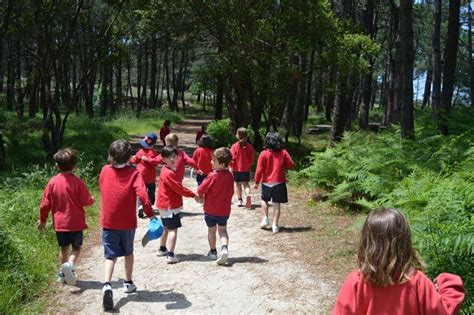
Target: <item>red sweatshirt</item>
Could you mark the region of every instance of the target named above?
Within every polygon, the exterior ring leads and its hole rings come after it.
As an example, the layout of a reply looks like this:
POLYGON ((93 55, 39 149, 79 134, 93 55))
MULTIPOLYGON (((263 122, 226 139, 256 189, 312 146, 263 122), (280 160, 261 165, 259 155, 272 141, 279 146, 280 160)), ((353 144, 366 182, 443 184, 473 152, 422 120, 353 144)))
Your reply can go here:
POLYGON ((212 172, 212 166, 211 162, 212 160, 213 150, 209 148, 199 147, 194 151, 192 158, 196 163, 201 171, 206 175, 207 175, 212 172))
POLYGON ((142 177, 135 168, 128 166, 121 168, 116 168, 111 165, 105 165, 101 171, 99 179, 99 186, 102 198, 101 203, 101 210, 100 223, 103 228, 118 230, 122 230, 135 229, 137 226, 136 201, 137 196, 142 203, 145 214, 150 217, 154 215, 142 177))
POLYGON ((231 201, 234 191, 234 181, 232 173, 227 169, 218 169, 220 170, 215 170, 209 174, 198 188, 198 194, 202 197, 204 197, 204 212, 214 216, 226 216, 230 215, 231 209, 231 201))
POLYGON ((249 172, 255 156, 255 151, 252 145, 248 143, 242 148, 238 141, 231 146, 231 151, 233 158, 230 167, 232 171, 239 172, 249 172))
POLYGON ((135 156, 131 157, 131 163, 137 164, 137 168, 138 172, 142 175, 143 179, 146 184, 154 183, 156 179, 156 169, 157 165, 158 165, 154 159, 159 154, 151 148, 149 149, 140 149, 135 156), (148 159, 148 161, 143 161, 141 156, 146 156, 148 159))
POLYGON ((199 130, 196 134, 196 143, 200 140, 203 135, 207 133, 206 132, 202 130, 199 130))
POLYGON ((166 166, 164 166, 161 171, 160 174, 158 193, 155 205, 158 209, 163 210, 177 209, 183 206, 183 196, 188 197, 195 197, 196 195, 190 190, 186 188, 182 185, 182 179, 178 178, 177 170, 175 171, 166 166))
POLYGON ((72 173, 61 173, 51 178, 45 189, 40 206, 40 220, 42 223, 46 222, 50 210, 52 210, 53 226, 54 230, 58 232, 64 232, 81 231, 87 228, 85 217, 85 212, 84 207, 92 205, 94 201, 91 196, 84 182, 72 173))
POLYGON ((285 171, 294 167, 294 163, 291 157, 288 152, 284 149, 277 151, 273 151, 268 149, 261 152, 258 159, 257 166, 255 174, 255 184, 264 183, 281 183, 286 182, 285 171))
POLYGON ((165 137, 170 133, 170 129, 169 127, 164 125, 160 130, 159 135, 160 133, 160 139, 163 141, 165 141, 165 137))
MULTIPOLYGON (((200 170, 198 166, 193 159, 186 154, 183 150, 179 149, 177 149, 178 151, 178 155, 176 161, 176 174, 180 180, 181 181, 183 180, 185 172, 185 165, 187 165, 191 167, 196 170, 200 170)), ((163 159, 162 159, 161 155, 158 155, 154 158, 153 163, 159 164, 164 163, 163 159)))
POLYGON ((366 283, 363 279, 363 274, 358 270, 354 270, 347 278, 341 289, 332 313, 333 315, 346 314, 362 314, 367 315, 372 314, 376 315, 381 314, 398 314, 403 315, 408 314, 412 315, 419 314, 427 315, 450 314, 456 314, 459 309, 464 298, 464 288, 461 278, 453 274, 443 273, 436 278, 438 286, 438 291, 432 282, 420 271, 416 271, 413 275, 410 280, 402 284, 393 285, 386 287, 376 287, 366 283))

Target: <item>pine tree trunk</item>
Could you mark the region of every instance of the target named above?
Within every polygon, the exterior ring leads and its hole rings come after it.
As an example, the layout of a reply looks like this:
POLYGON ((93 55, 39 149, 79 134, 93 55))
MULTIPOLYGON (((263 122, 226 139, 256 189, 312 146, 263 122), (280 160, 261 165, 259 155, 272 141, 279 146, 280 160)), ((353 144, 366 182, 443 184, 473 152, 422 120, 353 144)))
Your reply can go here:
POLYGON ((13 111, 14 96, 15 78, 15 74, 14 49, 12 40, 10 40, 9 43, 9 49, 7 65, 7 110, 9 111, 13 111))
POLYGON ((428 104, 431 94, 431 88, 433 76, 433 71, 431 66, 431 62, 430 61, 430 65, 427 71, 427 73, 424 90, 423 99, 421 106, 421 109, 424 109, 428 104))
POLYGON ((469 63, 470 81, 470 106, 474 108, 474 63, 472 53, 473 55, 472 34, 472 9, 470 5, 468 5, 468 30, 467 28, 468 34, 468 59, 469 63))
MULTIPOLYGON (((216 121, 222 119, 223 113, 223 106, 224 86, 224 79, 222 74, 219 74, 217 79, 216 96, 215 117, 216 121)), ((199 98, 201 93, 199 93, 198 97, 198 101, 199 103, 199 98)))
POLYGON ((150 95, 149 100, 150 108, 155 108, 156 106, 156 85, 157 63, 157 42, 156 38, 153 38, 152 41, 151 49, 150 53, 151 57, 150 74, 150 95))
POLYGON ((116 66, 116 73, 115 71, 116 79, 115 81, 116 85, 116 108, 121 109, 123 100, 123 93, 122 74, 122 60, 120 57, 117 61, 116 66))
POLYGON ((432 50, 432 57, 433 79, 433 83, 432 100, 431 104, 432 108, 435 113, 435 116, 438 116, 438 112, 440 108, 441 104, 441 46, 440 42, 441 38, 441 20, 442 0, 434 0, 433 25, 432 50))
POLYGON ((143 57, 144 61, 143 70, 143 77, 142 84, 143 82, 142 91, 142 96, 141 98, 144 109, 149 107, 147 96, 148 81, 149 63, 149 56, 148 58, 149 52, 149 46, 147 41, 144 46, 144 53, 143 57))
POLYGON ((16 108, 17 118, 22 119, 24 118, 24 93, 22 92, 21 77, 21 59, 20 48, 20 44, 19 40, 16 40, 16 75, 18 78, 16 81, 16 88, 17 104, 16 108))

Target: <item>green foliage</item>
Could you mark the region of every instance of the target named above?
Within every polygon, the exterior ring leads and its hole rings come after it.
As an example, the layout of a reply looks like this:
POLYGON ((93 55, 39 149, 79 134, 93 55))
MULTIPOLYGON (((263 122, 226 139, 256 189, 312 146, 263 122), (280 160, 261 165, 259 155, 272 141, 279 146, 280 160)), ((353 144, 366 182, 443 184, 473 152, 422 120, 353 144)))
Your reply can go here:
POLYGON ((232 133, 230 119, 223 119, 221 120, 217 120, 210 123, 207 128, 207 132, 213 140, 213 144, 215 148, 222 147, 229 147, 235 142, 235 138, 232 133))
MULTIPOLYGON (((464 109, 453 113, 453 117, 462 116, 453 129, 459 133, 446 137, 438 135, 429 115, 421 115, 417 121, 417 141, 400 141, 397 129, 378 134, 360 132, 356 133, 346 133, 341 143, 320 153, 313 153, 311 165, 299 174, 307 178, 315 186, 325 188, 328 192, 330 202, 348 208, 370 210, 381 206, 401 208, 409 217, 416 246, 422 256, 428 262, 428 274, 433 277, 442 272, 458 273, 463 279, 468 292, 474 292, 474 271, 472 267, 472 257, 474 253, 474 192, 472 188, 474 183, 474 130, 471 126, 474 113, 471 109, 464 109)), ((468 295, 464 310, 468 312, 473 310, 473 297, 468 295)))

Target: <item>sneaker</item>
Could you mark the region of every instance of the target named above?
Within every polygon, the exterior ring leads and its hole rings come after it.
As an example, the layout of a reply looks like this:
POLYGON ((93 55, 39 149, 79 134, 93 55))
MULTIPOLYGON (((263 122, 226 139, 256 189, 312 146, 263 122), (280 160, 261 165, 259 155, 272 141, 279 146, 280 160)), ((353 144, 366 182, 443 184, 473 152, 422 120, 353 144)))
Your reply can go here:
POLYGON ((179 260, 177 256, 169 256, 168 254, 167 259, 167 263, 170 264, 174 264, 178 262, 179 262, 179 260))
POLYGON ((250 209, 251 209, 252 205, 251 200, 251 196, 249 195, 247 195, 246 198, 245 208, 250 209))
POLYGON ((141 218, 146 218, 146 215, 144 214, 143 207, 141 204, 138 208, 138 217, 141 218))
POLYGON ((61 273, 58 273, 56 278, 56 282, 63 283, 65 283, 65 277, 64 273, 60 272, 61 273))
POLYGON ((275 234, 279 232, 279 226, 277 225, 272 225, 272 230, 273 234, 275 234))
POLYGON ((112 310, 114 305, 113 300, 113 293, 111 285, 107 283, 103 286, 102 291, 103 306, 104 310, 112 310))
POLYGON ((216 251, 216 253, 214 253, 210 251, 209 251, 207 255, 207 257, 211 259, 212 260, 217 260, 218 256, 216 251))
POLYGON ((228 249, 226 248, 222 248, 220 252, 216 261, 216 264, 221 265, 225 265, 227 261, 228 257, 228 249))
POLYGON ((243 206, 243 200, 242 199, 238 199, 238 206, 241 207, 243 206))
POLYGON ((76 285, 76 278, 73 269, 72 264, 69 262, 67 262, 61 265, 61 271, 64 275, 65 279, 65 283, 72 286, 76 285))
POLYGON ((167 256, 168 252, 169 251, 165 250, 159 249, 157 253, 157 256, 167 256))
POLYGON ((264 229, 268 228, 269 224, 269 220, 268 217, 264 217, 261 222, 260 224, 260 228, 263 229, 264 229))
POLYGON ((123 292, 126 293, 131 293, 136 291, 137 289, 136 285, 132 282, 125 282, 124 280, 123 285, 123 292))

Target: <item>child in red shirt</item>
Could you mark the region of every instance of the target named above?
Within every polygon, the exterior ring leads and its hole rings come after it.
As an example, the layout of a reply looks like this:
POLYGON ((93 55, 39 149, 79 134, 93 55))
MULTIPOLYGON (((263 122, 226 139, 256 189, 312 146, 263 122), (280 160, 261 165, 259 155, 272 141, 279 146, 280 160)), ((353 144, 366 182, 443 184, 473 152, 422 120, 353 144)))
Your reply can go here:
POLYGON ((465 294, 461 278, 453 274, 443 273, 435 279, 435 285, 423 272, 424 264, 412 245, 408 221, 401 212, 395 209, 378 209, 369 214, 362 229, 357 258, 359 269, 354 270, 348 277, 342 287, 337 298, 332 314, 362 314, 367 315, 374 314, 456 314, 460 308, 465 294))
MULTIPOLYGON (((141 174, 144 181, 145 185, 151 204, 155 204, 156 180, 156 168, 158 164, 156 163, 155 159, 159 154, 154 150, 153 146, 157 140, 157 135, 153 133, 148 133, 144 139, 140 141, 141 148, 135 155, 131 157, 130 162, 137 165, 137 171, 141 174)), ((143 207, 139 201, 138 213, 138 217, 144 218, 143 207)))
POLYGON ((233 177, 231 173, 227 168, 232 159, 232 154, 228 148, 223 147, 215 150, 212 159, 212 166, 213 170, 198 188, 198 193, 200 197, 204 198, 204 217, 208 230, 208 239, 210 247, 208 257, 215 260, 218 265, 223 265, 227 262, 228 256, 228 244, 227 221, 230 215, 231 209, 231 202, 234 191, 233 186, 233 177), (218 232, 221 242, 221 250, 218 257, 216 247, 216 232, 218 232))
POLYGON ((157 200, 155 207, 159 210, 162 221, 165 228, 164 232, 160 239, 160 247, 157 256, 167 256, 167 263, 177 263, 180 259, 174 254, 177 238, 177 229, 182 226, 179 214, 183 206, 183 196, 197 198, 197 195, 190 190, 182 186, 182 178, 179 178, 176 169, 178 153, 177 148, 170 146, 165 146, 160 153, 166 165, 161 170, 160 175, 157 200))
POLYGON ((258 188, 259 183, 262 183, 261 194, 262 204, 262 208, 264 216, 259 227, 264 229, 269 227, 268 210, 268 202, 272 200, 274 214, 272 228, 273 233, 279 233, 279 221, 281 209, 281 203, 286 203, 288 200, 287 194, 286 179, 285 173, 287 169, 293 169, 294 163, 288 152, 282 148, 280 135, 276 132, 271 132, 266 135, 264 142, 265 150, 261 152, 258 159, 255 177, 255 188, 258 188))
POLYGON ((125 280, 122 285, 124 293, 134 292, 137 288, 132 280, 134 258, 133 251, 133 244, 137 225, 136 208, 137 196, 142 203, 144 212, 151 219, 155 218, 145 187, 143 178, 135 168, 130 166, 129 162, 131 155, 131 146, 126 140, 116 140, 109 146, 109 160, 111 164, 103 166, 99 178, 99 184, 102 200, 100 222, 103 229, 102 234, 102 241, 104 249, 105 263, 105 280, 102 290, 103 306, 104 310, 111 310, 113 306, 113 297, 111 283, 112 276, 117 257, 124 257, 125 271, 125 280))
POLYGON ((236 185, 237 197, 239 202, 239 206, 243 206, 242 192, 242 188, 244 188, 246 196, 245 208, 251 208, 250 184, 249 186, 250 178, 250 169, 255 156, 255 151, 252 145, 248 141, 248 134, 246 128, 240 126, 236 133, 236 138, 239 140, 231 146, 231 151, 233 158, 230 167, 231 167, 236 185))
POLYGON ((60 170, 59 174, 50 179, 44 191, 40 207, 40 217, 38 221, 38 228, 40 232, 44 232, 47 218, 50 211, 52 211, 53 223, 53 227, 56 233, 58 244, 60 247, 60 254, 61 270, 58 274, 58 281, 70 285, 76 285, 76 280, 74 269, 74 265, 81 252, 81 247, 83 243, 83 232, 87 227, 84 207, 90 206, 95 202, 84 182, 73 173, 77 166, 78 151, 69 148, 56 151, 53 157, 56 163, 56 167, 60 170), (69 257, 69 248, 71 244, 72 249, 69 257))
POLYGON ((206 133, 207 125, 202 123, 201 128, 196 134, 196 141, 195 139, 196 144, 200 144, 198 143, 202 136, 208 134, 206 133))
POLYGON ((165 120, 161 129, 160 130, 159 135, 160 133, 160 139, 163 143, 163 146, 166 146, 166 143, 165 139, 168 134, 170 134, 170 127, 171 121, 169 120, 165 120))
POLYGON ((212 143, 211 137, 207 135, 203 135, 198 142, 198 148, 194 152, 192 157, 203 174, 197 174, 196 179, 198 186, 201 184, 206 177, 212 170, 212 165, 211 163, 213 154, 212 143))

